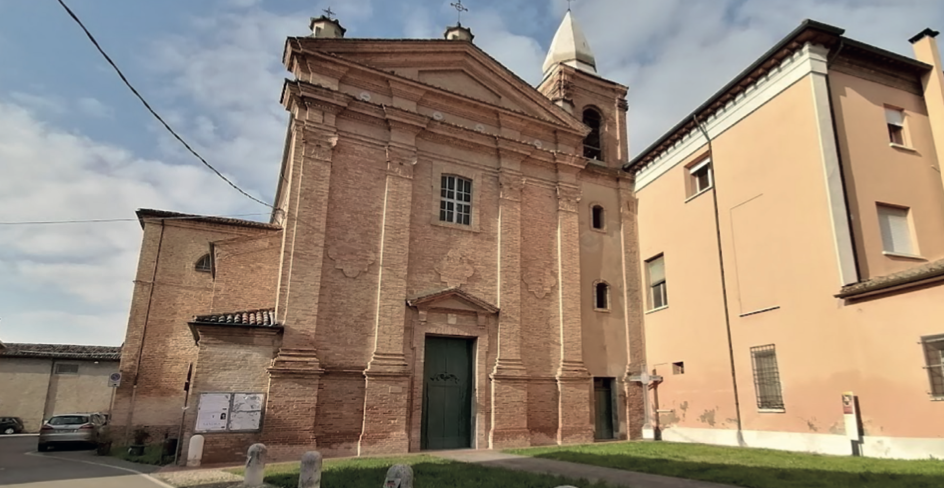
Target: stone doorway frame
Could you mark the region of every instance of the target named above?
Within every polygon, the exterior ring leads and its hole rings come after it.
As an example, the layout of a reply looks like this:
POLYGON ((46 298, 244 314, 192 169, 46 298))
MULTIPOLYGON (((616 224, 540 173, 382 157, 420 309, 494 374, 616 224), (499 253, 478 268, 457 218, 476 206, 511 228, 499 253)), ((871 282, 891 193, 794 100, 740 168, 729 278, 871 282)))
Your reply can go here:
POLYGON ((413 308, 411 341, 412 357, 412 375, 409 435, 409 452, 421 452, 423 386, 426 340, 428 336, 456 338, 474 341, 472 349, 473 387, 471 411, 472 421, 471 449, 482 449, 488 445, 488 434, 490 426, 490 380, 488 376, 495 363, 497 352, 489 348, 496 338, 499 309, 458 288, 453 288, 410 299, 407 304, 413 308))

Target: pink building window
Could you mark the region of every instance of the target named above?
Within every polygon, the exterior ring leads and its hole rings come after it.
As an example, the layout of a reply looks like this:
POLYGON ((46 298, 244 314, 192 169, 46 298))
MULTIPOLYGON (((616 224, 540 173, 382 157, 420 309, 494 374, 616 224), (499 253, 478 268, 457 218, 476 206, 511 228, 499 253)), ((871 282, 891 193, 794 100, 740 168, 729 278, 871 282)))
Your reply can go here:
POLYGON ((751 347, 754 383, 758 409, 763 410, 783 410, 784 406, 775 346, 771 345, 751 347))
POLYGON ((926 368, 928 372, 931 391, 929 392, 933 398, 940 400, 944 400, 944 335, 929 337, 923 337, 922 341, 926 362, 926 368))

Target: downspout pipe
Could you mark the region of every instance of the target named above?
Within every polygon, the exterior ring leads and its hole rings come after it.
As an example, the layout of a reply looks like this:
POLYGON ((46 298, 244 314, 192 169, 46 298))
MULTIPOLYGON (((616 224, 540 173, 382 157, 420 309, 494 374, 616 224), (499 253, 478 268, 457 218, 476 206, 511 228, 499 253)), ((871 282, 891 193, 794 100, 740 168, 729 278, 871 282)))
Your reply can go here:
POLYGON ((732 383, 737 423, 737 439, 739 446, 746 446, 743 437, 742 423, 735 363, 728 298, 725 274, 725 265, 720 226, 720 220, 717 190, 718 182, 717 173, 716 156, 713 150, 713 142, 707 130, 698 118, 697 113, 692 113, 692 121, 707 141, 709 156, 711 160, 712 187, 711 191, 712 195, 718 257, 724 314, 729 356, 732 383))

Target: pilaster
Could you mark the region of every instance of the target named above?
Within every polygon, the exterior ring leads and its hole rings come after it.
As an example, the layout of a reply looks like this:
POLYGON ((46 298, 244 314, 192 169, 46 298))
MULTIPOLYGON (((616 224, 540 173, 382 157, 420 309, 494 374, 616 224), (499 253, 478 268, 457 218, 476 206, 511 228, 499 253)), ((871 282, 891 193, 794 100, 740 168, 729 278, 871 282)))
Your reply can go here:
POLYGON ((637 382, 630 380, 632 376, 645 369, 646 359, 645 352, 644 305, 644 298, 641 280, 641 267, 638 249, 637 218, 637 200, 633 191, 633 180, 628 176, 619 180, 619 194, 621 225, 621 237, 624 301, 626 305, 625 319, 627 356, 625 375, 622 379, 623 392, 625 400, 624 411, 619 413, 620 422, 625 424, 620 426, 620 432, 625 432, 629 439, 641 438, 643 425, 645 421, 644 408, 644 388, 637 382))
POLYGON ((387 148, 386 177, 377 298, 377 309, 375 317, 374 350, 365 373, 365 403, 363 427, 358 446, 359 455, 398 453, 408 451, 408 433, 410 372, 404 356, 404 327, 406 288, 408 270, 413 184, 413 170, 416 160, 415 135, 424 128, 418 121, 410 119, 409 114, 392 112, 388 114, 387 122, 390 129, 390 141, 387 148))
POLYGON ((593 429, 591 424, 590 399, 592 383, 582 357, 581 305, 578 206, 582 193, 576 183, 577 167, 559 163, 558 168, 558 261, 560 324, 561 360, 557 374, 559 393, 559 412, 558 443, 570 443, 593 442, 593 429))
POLYGON ((521 358, 521 316, 520 312, 521 288, 521 197, 524 184, 524 179, 520 171, 520 162, 527 156, 526 152, 505 147, 499 153, 501 166, 499 176, 500 189, 499 284, 499 306, 501 310, 498 329, 498 352, 495 365, 491 375, 491 430, 489 434, 489 447, 493 449, 530 446, 530 434, 527 423, 527 373, 521 358))

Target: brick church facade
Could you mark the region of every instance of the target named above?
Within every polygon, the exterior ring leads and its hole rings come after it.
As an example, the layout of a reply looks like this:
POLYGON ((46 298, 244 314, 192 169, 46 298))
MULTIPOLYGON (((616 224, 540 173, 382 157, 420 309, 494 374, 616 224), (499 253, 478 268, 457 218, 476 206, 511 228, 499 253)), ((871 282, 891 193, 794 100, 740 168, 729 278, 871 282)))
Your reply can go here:
POLYGON ((619 169, 628 161, 626 88, 598 76, 587 42, 568 12, 550 50, 541 85, 532 87, 473 44, 470 30, 456 25, 441 40, 347 39, 338 20, 312 19, 312 36, 288 38, 282 60, 292 76, 283 86, 281 101, 290 116, 273 213, 268 223, 140 209, 143 239, 121 368, 124 377, 111 416, 118 432, 145 427, 155 436, 180 437, 185 457, 188 439, 197 432, 205 437, 204 463, 239 460, 250 443, 265 442, 274 458, 291 459, 312 448, 332 457, 455 448, 500 448, 634 438, 641 434, 643 413, 642 388, 630 378, 643 370, 642 305, 632 176, 619 169))

